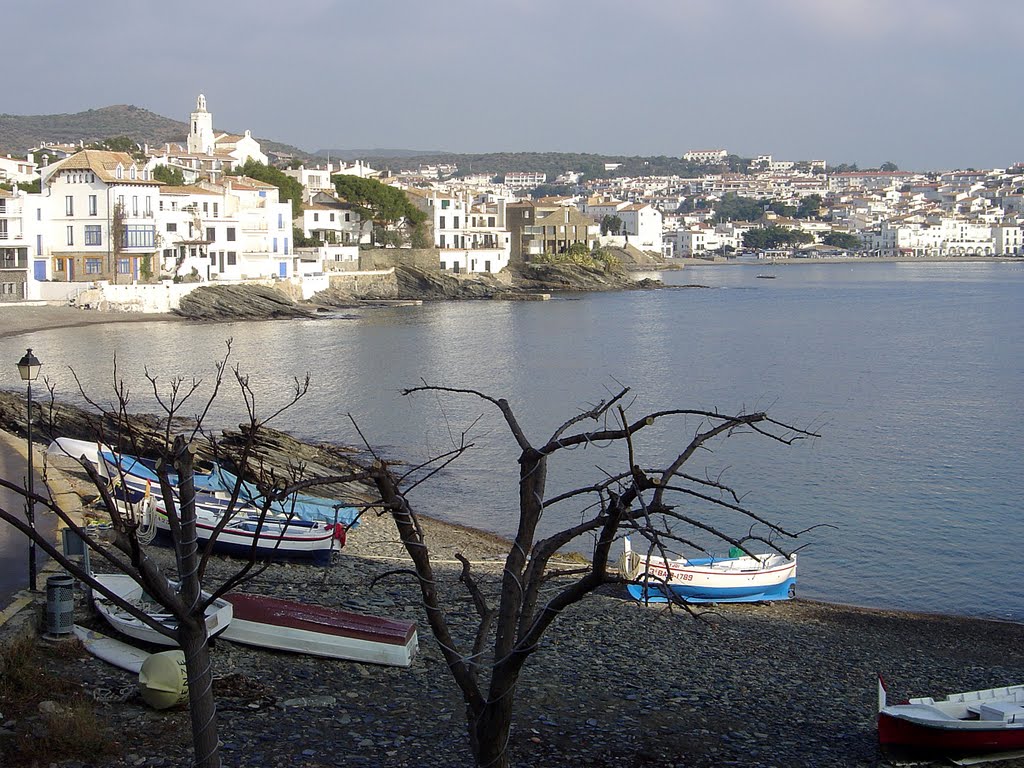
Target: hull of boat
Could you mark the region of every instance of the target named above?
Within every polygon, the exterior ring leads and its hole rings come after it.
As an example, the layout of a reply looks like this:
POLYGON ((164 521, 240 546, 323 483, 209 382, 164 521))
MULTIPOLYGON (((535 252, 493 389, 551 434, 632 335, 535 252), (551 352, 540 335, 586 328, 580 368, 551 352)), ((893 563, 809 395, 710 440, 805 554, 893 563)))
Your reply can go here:
MULTIPOLYGON (((334 546, 335 531, 322 527, 312 529, 294 524, 283 527, 283 533, 270 533, 271 527, 265 520, 262 529, 258 525, 258 521, 231 521, 214 540, 213 550, 221 554, 242 557, 254 555, 257 560, 277 559, 306 560, 316 565, 326 566, 330 564, 332 550, 338 548, 334 546), (257 544, 253 554, 254 540, 257 544)), ((213 535, 216 522, 212 520, 197 523, 197 538, 203 547, 213 535)), ((170 535, 170 528, 166 516, 157 512, 157 530, 161 538, 166 541, 170 535)))
POLYGON ((786 600, 795 597, 795 576, 778 583, 765 585, 749 584, 716 587, 673 584, 666 585, 652 580, 641 584, 629 584, 626 589, 632 597, 638 601, 662 603, 669 601, 668 589, 676 598, 695 603, 740 602, 756 602, 786 600))
POLYGON ((222 636, 226 640, 269 649, 392 666, 409 666, 418 648, 416 624, 258 595, 229 594, 224 597, 233 605, 233 621, 222 636))
POLYGON ((988 722, 976 720, 924 723, 883 712, 878 717, 879 743, 885 746, 932 752, 974 754, 1019 750, 1024 750, 1024 721, 1017 723, 988 722))

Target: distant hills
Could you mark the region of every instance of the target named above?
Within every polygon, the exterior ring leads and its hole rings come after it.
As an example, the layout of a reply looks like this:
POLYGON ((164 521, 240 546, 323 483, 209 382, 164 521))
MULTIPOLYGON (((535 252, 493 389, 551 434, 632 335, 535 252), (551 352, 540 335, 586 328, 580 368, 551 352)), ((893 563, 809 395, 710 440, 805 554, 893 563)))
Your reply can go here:
MULTIPOLYGON (((41 142, 76 143, 82 140, 87 144, 102 140, 126 135, 138 143, 158 146, 168 142, 184 143, 189 132, 188 123, 170 119, 134 105, 115 105, 71 114, 36 115, 24 116, 0 114, 0 153, 22 155, 41 142)), ((300 158, 313 157, 309 153, 292 146, 259 138, 263 149, 294 155, 300 158)))

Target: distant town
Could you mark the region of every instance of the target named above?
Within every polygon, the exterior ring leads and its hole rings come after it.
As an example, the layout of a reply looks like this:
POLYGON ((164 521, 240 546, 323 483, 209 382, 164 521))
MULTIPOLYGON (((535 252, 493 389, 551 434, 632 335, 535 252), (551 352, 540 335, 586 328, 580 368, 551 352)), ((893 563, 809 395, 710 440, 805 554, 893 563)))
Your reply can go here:
POLYGON ((722 148, 689 150, 680 159, 699 171, 691 175, 622 176, 619 163, 604 164, 605 176, 568 170, 551 179, 543 170, 525 168, 500 175, 471 174, 453 164, 432 164, 399 171, 373 169, 366 161, 309 163, 263 151, 249 130, 240 135, 215 132, 205 97, 200 95, 190 116, 187 142, 157 146, 114 141, 70 144, 41 141, 23 157, 0 156, 0 303, 65 300, 72 304, 83 284, 190 285, 219 281, 287 281, 316 284, 330 274, 366 270, 365 250, 394 249, 398 261, 406 250, 436 254, 436 269, 453 274, 498 273, 511 263, 593 257, 610 252, 637 253, 666 262, 681 259, 884 257, 888 258, 1021 257, 1024 220, 1024 163, 997 169, 921 173, 901 170, 889 162, 877 169, 829 168, 822 160, 786 160, 767 155, 742 159, 722 148))

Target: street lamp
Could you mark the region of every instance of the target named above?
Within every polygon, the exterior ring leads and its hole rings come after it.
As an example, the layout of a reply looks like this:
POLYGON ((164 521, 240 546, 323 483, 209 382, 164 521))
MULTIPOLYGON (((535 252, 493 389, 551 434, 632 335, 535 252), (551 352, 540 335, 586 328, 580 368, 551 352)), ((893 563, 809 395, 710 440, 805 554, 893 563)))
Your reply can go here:
POLYGON ((27 521, 32 532, 29 538, 29 585, 31 590, 35 592, 37 586, 36 571, 36 546, 34 537, 35 529, 34 506, 33 473, 32 424, 32 383, 38 376, 41 364, 29 348, 17 365, 21 379, 27 383, 27 417, 28 466, 27 489, 28 493, 26 511, 27 521))

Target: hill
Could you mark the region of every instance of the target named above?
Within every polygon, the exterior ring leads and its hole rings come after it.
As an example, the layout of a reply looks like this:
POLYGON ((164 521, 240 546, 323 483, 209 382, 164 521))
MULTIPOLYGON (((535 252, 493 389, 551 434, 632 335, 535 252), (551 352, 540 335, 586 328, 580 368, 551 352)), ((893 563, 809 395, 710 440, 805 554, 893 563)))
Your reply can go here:
MULTIPOLYGON (((139 144, 159 145, 169 142, 184 143, 189 131, 188 123, 170 119, 134 105, 115 105, 71 114, 34 115, 24 116, 0 114, 0 153, 24 155, 29 149, 42 141, 65 143, 92 142, 126 135, 139 144)), ((301 158, 310 157, 309 153, 292 146, 259 138, 263 149, 294 155, 301 158)))

